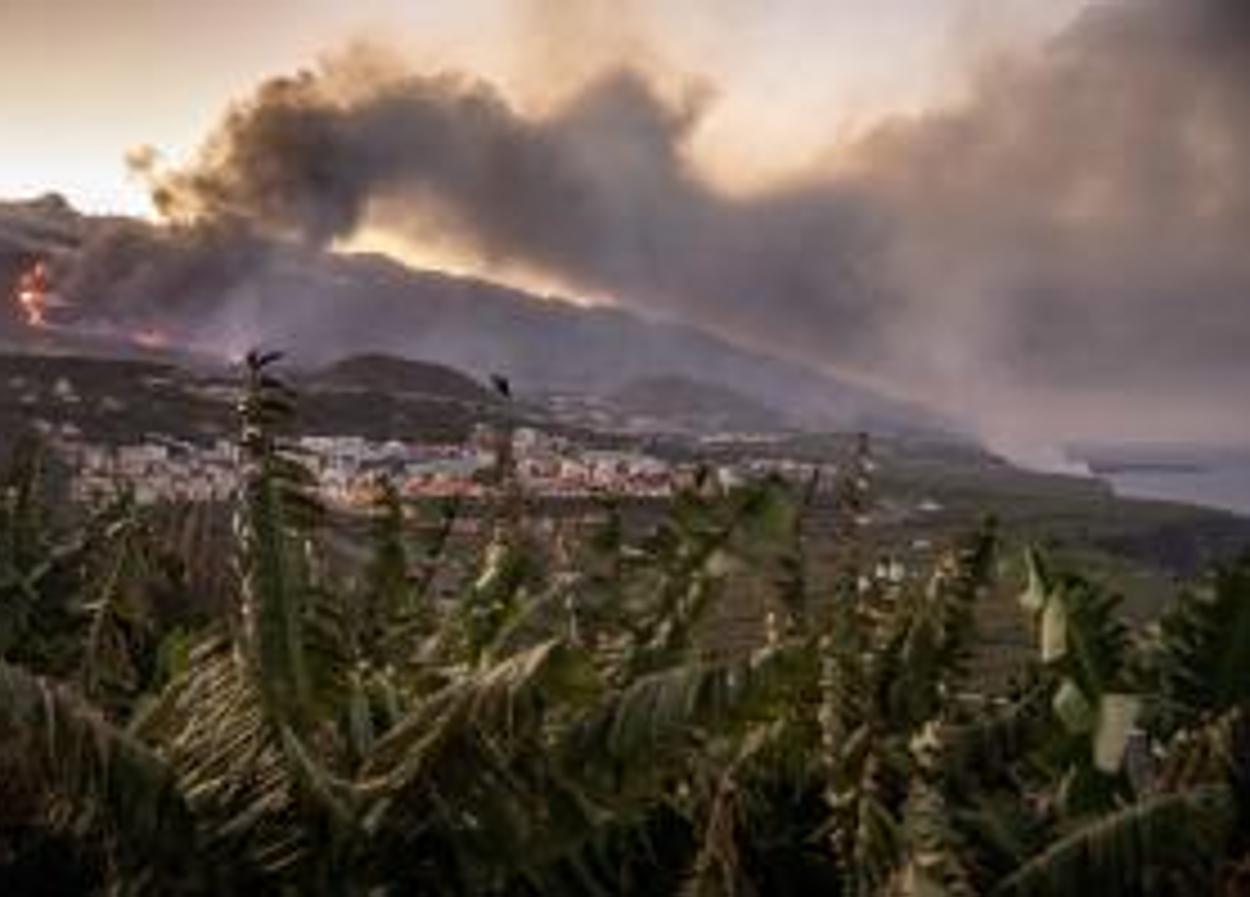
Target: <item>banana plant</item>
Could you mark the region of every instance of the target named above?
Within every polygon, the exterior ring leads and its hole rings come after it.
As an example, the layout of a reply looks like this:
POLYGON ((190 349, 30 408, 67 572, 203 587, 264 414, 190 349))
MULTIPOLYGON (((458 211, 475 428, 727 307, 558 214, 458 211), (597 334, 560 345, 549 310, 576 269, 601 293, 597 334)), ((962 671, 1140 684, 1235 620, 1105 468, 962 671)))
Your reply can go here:
MULTIPOLYGON (((1080 893, 1175 895, 1244 893, 1250 846, 1245 834, 1250 815, 1250 721, 1247 716, 1243 645, 1250 613, 1250 577, 1246 558, 1216 574, 1207 588, 1185 592, 1146 640, 1130 644, 1120 627, 1109 619, 1110 600, 1090 595, 1090 584, 1068 577, 1065 582, 1043 574, 1037 556, 1030 558, 1030 587, 1025 604, 1044 615, 1061 582, 1087 603, 1072 615, 1073 602, 1063 604, 1064 635, 1046 634, 1043 620, 1043 656, 1048 662, 1064 661, 1053 707, 1071 734, 1084 736, 1081 752, 1102 775, 1118 772, 1117 798, 1053 828, 1053 837, 1000 882, 995 893, 1029 895, 1080 893), (1124 727, 1138 723, 1138 746, 1148 767, 1128 791, 1123 788, 1124 727), (1147 689, 1128 707, 1107 706, 1120 692, 1130 668, 1147 689), (1095 713, 1095 723, 1061 705, 1074 685, 1080 690, 1080 706, 1095 713)), ((1070 779, 1062 779, 1057 794, 1063 797, 1070 779)))
POLYGON ((11 824, 72 836, 98 871, 97 891, 127 895, 274 893, 528 897, 539 894, 683 894, 713 897, 830 892, 855 897, 1238 893, 1250 863, 1250 685, 1244 662, 1250 630, 1250 560, 1185 593, 1156 629, 1137 637, 1117 620, 1115 595, 1029 551, 1023 600, 1037 641, 1008 690, 976 689, 977 607, 1002 597, 994 587, 1000 536, 992 524, 949 547, 932 566, 901 578, 874 575, 872 456, 861 438, 836 487, 832 569, 815 567, 805 510, 816 494, 772 480, 725 488, 706 476, 675 498, 668 518, 641 538, 629 537, 618 509, 607 504, 589 540, 555 548, 543 542, 502 435, 485 546, 458 544, 453 506, 418 538, 414 511, 384 482, 367 520, 368 561, 351 569, 336 553, 343 542, 292 437, 298 396, 275 373, 278 356, 254 354, 246 362, 230 576, 184 575, 178 582, 213 584, 215 616, 190 630, 163 628, 160 518, 119 496, 72 532, 49 524, 38 501, 32 457, 9 480, 0 511, 0 637, 0 848, 11 824), (731 608, 739 633, 721 638, 731 608))

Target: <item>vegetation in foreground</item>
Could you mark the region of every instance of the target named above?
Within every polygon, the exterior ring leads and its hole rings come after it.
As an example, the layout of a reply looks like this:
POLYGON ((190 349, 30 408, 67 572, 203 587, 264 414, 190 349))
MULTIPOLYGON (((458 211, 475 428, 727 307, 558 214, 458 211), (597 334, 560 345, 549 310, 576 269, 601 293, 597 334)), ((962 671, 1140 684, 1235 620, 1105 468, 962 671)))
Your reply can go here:
POLYGON ((838 568, 814 582, 805 555, 802 497, 773 482, 724 491, 702 482, 678 498, 668 519, 639 544, 628 544, 614 515, 586 540, 540 539, 527 519, 506 452, 500 451, 496 503, 480 561, 447 598, 442 575, 450 515, 417 533, 393 491, 381 489, 368 561, 351 571, 329 562, 330 527, 308 474, 287 442, 295 397, 271 372, 272 357, 252 357, 241 415, 245 472, 228 575, 123 497, 67 531, 43 516, 37 451, 20 452, 5 482, 0 517, 0 879, 7 893, 161 894, 709 895, 1250 894, 1250 561, 1233 566, 1181 596, 1158 624, 1136 633, 1116 620, 1116 597, 1030 553, 1021 611, 1032 620, 1038 646, 1000 693, 976 689, 969 672, 978 648, 975 606, 989 597, 1001 563, 992 526, 947 551, 923 577, 877 578, 857 536, 871 474, 861 454, 841 482, 838 568), (754 651, 716 651, 710 632, 726 604, 747 594, 762 608, 754 651), (225 598, 195 601, 206 582, 225 598))

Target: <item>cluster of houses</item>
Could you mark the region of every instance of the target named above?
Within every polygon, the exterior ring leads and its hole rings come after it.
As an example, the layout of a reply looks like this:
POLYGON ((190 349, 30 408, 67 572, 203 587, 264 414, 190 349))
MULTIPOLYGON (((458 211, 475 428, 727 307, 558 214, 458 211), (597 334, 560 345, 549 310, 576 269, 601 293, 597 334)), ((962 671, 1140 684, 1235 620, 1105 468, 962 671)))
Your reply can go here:
MULTIPOLYGON (((359 436, 304 436, 296 442, 302 460, 316 476, 324 498, 336 506, 361 507, 373 499, 379 477, 386 477, 408 497, 476 497, 491 490, 498 446, 498 433, 483 426, 466 443, 450 444, 369 440, 359 436)), ((112 446, 84 441, 76 427, 65 425, 48 433, 72 473, 71 497, 87 503, 113 494, 125 483, 140 504, 163 500, 224 501, 233 495, 238 477, 238 446, 224 438, 208 444, 195 443, 151 433, 138 443, 112 446)), ((530 428, 519 428, 513 433, 512 444, 517 475, 524 489, 534 495, 571 498, 605 494, 656 499, 670 495, 690 470, 639 450, 587 449, 561 437, 530 428)), ((811 464, 776 459, 746 461, 714 471, 726 486, 771 473, 802 482, 812 475, 811 464)))
POLYGON ((137 503, 146 504, 164 500, 204 501, 224 501, 232 496, 237 482, 238 457, 236 444, 224 439, 209 445, 198 445, 167 438, 153 437, 136 444, 109 446, 79 441, 70 434, 61 433, 54 444, 71 469, 70 494, 72 500, 89 503, 115 494, 121 486, 129 489, 137 503))
MULTIPOLYGON (((385 476, 407 496, 479 496, 492 489, 490 472, 496 467, 498 435, 483 427, 465 444, 437 444, 396 441, 376 442, 357 436, 304 436, 296 442, 301 458, 317 477, 324 499, 340 506, 362 506, 373 499, 379 478, 385 476)), ((152 433, 136 444, 110 446, 83 441, 76 428, 53 430, 53 443, 72 472, 71 497, 85 503, 113 494, 124 482, 140 504, 166 500, 217 501, 231 497, 238 479, 238 449, 232 441, 222 439, 210 444, 192 443, 152 433)), ((676 473, 670 462, 633 450, 590 450, 534 429, 520 427, 513 435, 513 453, 518 477, 526 490, 537 495, 566 497, 608 494, 659 498, 671 494, 676 473)))
MULTIPOLYGON (((407 443, 399 441, 376 443, 354 436, 305 437, 300 442, 327 498, 342 504, 355 505, 368 501, 378 477, 385 475, 408 496, 479 496, 491 488, 491 474, 497 463, 498 433, 483 426, 464 444, 407 443)), ((671 494, 674 473, 669 462, 635 451, 602 451, 583 448, 559 437, 530 428, 518 428, 512 435, 513 455, 521 485, 535 495, 574 497, 606 492, 614 494, 655 497, 671 494)))

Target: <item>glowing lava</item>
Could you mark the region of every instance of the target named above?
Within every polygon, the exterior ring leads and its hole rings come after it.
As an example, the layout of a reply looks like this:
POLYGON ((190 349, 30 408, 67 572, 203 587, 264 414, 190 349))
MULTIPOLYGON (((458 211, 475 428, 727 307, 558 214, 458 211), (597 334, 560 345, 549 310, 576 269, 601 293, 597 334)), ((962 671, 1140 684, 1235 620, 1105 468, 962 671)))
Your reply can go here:
POLYGON ((145 328, 131 333, 131 338, 134 343, 144 348, 151 349, 160 349, 168 347, 170 341, 168 336, 162 331, 155 328, 145 328))
POLYGON ((48 326, 47 313, 51 303, 49 277, 46 263, 41 260, 34 263, 32 267, 21 275, 18 282, 16 297, 23 316, 28 325, 35 328, 44 328, 48 326))

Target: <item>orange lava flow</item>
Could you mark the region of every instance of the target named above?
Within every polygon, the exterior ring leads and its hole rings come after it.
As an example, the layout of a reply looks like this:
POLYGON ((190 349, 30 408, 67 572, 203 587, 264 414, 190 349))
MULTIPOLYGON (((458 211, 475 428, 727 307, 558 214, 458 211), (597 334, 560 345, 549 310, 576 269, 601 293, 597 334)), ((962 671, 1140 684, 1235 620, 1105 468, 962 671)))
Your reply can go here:
POLYGON ((49 285, 47 267, 43 261, 38 261, 29 270, 22 274, 18 282, 16 298, 24 319, 29 326, 36 328, 43 328, 47 326, 47 310, 49 306, 49 285))
POLYGON ((131 340, 136 344, 145 348, 152 349, 157 349, 167 347, 170 341, 167 335, 163 332, 154 328, 146 328, 131 333, 131 340))

